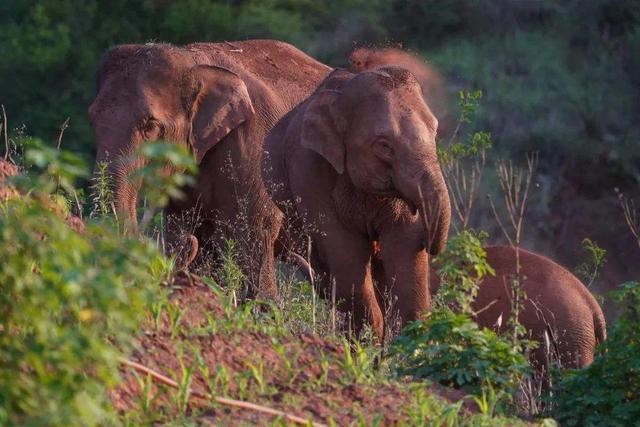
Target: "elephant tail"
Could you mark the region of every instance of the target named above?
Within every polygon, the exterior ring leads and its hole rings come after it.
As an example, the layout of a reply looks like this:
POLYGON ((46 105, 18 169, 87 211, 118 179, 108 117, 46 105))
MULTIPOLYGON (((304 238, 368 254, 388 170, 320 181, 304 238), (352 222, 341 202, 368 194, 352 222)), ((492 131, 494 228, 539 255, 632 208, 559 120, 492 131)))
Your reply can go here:
POLYGON ((606 324, 605 320, 604 315, 601 308, 596 301, 593 308, 594 331, 595 333, 596 343, 599 344, 603 343, 606 339, 607 332, 606 331, 606 324))

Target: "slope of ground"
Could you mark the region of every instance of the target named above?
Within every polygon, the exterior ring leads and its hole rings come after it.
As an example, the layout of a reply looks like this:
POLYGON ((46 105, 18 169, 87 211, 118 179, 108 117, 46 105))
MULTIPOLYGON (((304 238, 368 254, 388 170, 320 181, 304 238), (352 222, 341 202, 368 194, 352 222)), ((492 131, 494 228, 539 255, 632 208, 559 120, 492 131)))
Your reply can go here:
POLYGON ((344 425, 437 425, 520 424, 520 420, 503 420, 480 414, 473 400, 458 391, 447 389, 438 385, 399 379, 391 380, 383 365, 367 346, 350 345, 343 339, 331 338, 325 339, 311 333, 291 334, 276 312, 268 311, 256 305, 235 306, 233 295, 225 293, 212 283, 206 284, 199 277, 182 275, 173 281, 171 294, 164 304, 158 305, 149 316, 144 333, 137 340, 137 347, 130 359, 173 379, 180 387, 176 389, 160 385, 144 374, 124 366, 123 381, 111 394, 115 406, 130 424, 164 423, 210 425, 270 425, 279 419, 258 412, 221 405, 212 399, 204 399, 193 396, 206 395, 228 397, 258 404, 289 413, 317 423, 344 425))

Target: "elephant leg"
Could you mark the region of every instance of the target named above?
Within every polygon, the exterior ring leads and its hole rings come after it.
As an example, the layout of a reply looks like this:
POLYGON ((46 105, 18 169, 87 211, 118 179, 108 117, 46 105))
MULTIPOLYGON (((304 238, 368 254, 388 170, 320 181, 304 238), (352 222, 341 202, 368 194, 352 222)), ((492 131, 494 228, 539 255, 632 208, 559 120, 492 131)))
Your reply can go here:
POLYGON ((260 249, 259 254, 261 259, 260 261, 258 277, 259 282, 257 296, 264 299, 276 299, 278 296, 278 290, 276 276, 274 248, 280 231, 283 219, 283 215, 279 210, 274 208, 272 215, 268 216, 263 223, 260 249))
POLYGON ((323 289, 327 295, 335 285, 336 301, 340 302, 339 308, 352 314, 352 323, 356 334, 360 335, 365 321, 369 323, 377 337, 382 338, 383 334, 383 322, 382 313, 378 304, 374 290, 371 272, 371 243, 360 235, 347 231, 338 223, 324 229, 321 236, 316 236, 318 258, 324 266, 330 277, 324 279, 323 289))
POLYGON ((380 247, 378 256, 382 266, 377 268, 379 279, 380 292, 384 301, 385 314, 392 319, 399 317, 400 325, 404 326, 408 322, 418 319, 423 312, 430 308, 430 295, 428 287, 428 256, 420 241, 420 236, 409 229, 399 225, 387 229, 380 233, 380 247))

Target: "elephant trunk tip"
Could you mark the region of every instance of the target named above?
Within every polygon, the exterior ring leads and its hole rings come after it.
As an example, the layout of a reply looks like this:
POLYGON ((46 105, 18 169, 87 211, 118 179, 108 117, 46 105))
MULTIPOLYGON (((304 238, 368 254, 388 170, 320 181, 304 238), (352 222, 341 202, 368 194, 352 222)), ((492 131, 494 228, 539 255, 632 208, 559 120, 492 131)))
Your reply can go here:
MULTIPOLYGON (((430 255, 437 255, 445 249, 448 235, 451 213, 451 207, 446 186, 443 185, 435 190, 427 188, 431 197, 425 200, 423 189, 418 185, 418 194, 421 212, 426 230, 425 239, 423 245, 430 255)), ((431 184, 432 180, 427 182, 431 184)))

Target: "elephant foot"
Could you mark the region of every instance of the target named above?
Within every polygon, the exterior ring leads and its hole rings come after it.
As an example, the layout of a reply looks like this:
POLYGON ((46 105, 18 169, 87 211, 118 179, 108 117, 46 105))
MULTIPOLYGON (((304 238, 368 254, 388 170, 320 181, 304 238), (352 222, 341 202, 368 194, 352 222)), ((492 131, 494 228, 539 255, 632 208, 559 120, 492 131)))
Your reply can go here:
POLYGON ((273 240, 274 240, 268 230, 263 230, 262 237, 263 237, 262 242, 263 247, 260 265, 259 276, 259 281, 257 293, 257 297, 260 299, 269 300, 276 300, 278 297, 278 291, 276 277, 274 253, 273 240))

